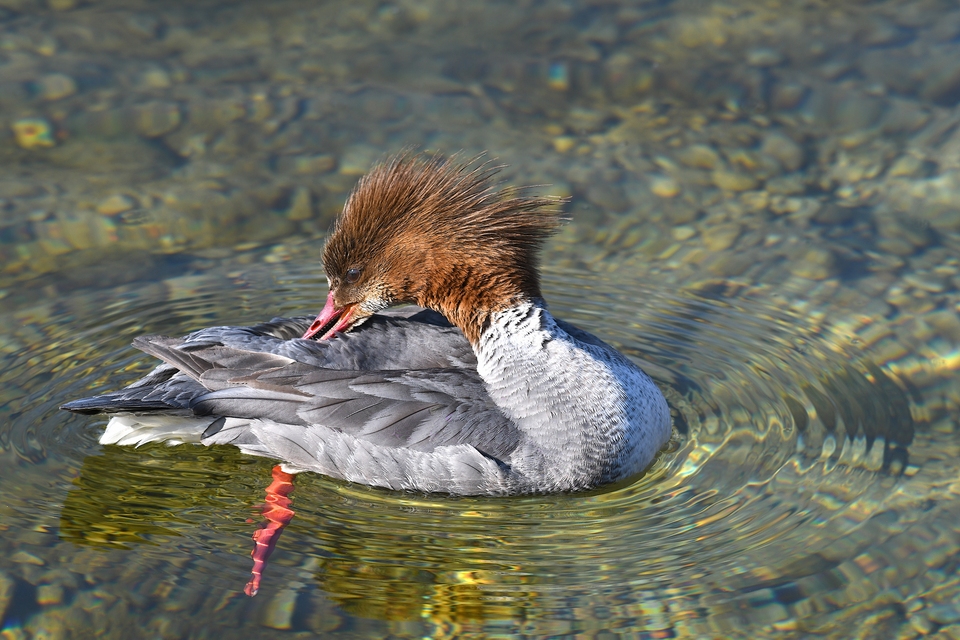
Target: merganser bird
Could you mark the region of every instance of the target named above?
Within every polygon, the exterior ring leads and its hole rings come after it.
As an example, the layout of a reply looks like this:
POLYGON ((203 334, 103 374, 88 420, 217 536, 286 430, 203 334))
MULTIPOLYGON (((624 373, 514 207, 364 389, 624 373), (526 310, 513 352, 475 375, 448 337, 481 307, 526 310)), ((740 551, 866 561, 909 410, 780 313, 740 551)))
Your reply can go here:
POLYGON ((645 470, 672 435, 668 406, 656 384, 635 364, 601 340, 551 315, 541 295, 536 256, 545 239, 562 222, 557 200, 525 196, 516 190, 497 190, 494 166, 402 154, 373 168, 356 186, 325 245, 322 257, 330 288, 324 308, 311 324, 309 317, 272 320, 252 327, 212 327, 178 338, 145 335, 132 344, 165 363, 121 391, 66 403, 63 408, 74 412, 112 414, 101 444, 138 445, 153 441, 235 445, 245 452, 281 461, 285 473, 313 471, 339 479, 392 489, 467 495, 495 495, 577 491, 624 479, 645 470), (383 310, 398 304, 415 304, 422 308, 398 313, 383 310))

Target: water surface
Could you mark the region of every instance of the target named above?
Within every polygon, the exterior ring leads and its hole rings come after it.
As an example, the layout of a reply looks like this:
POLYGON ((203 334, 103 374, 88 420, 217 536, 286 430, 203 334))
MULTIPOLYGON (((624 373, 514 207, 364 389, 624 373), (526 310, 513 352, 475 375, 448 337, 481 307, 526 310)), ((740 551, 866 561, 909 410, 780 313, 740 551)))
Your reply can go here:
POLYGON ((279 631, 360 636, 565 635, 611 632, 643 637, 896 637, 958 633, 958 457, 960 253, 957 44, 960 15, 951 3, 895 1, 857 5, 650 2, 560 3, 126 3, 0 2, 0 181, 0 433, 1 625, 10 637, 276 637, 279 631), (677 436, 647 475, 586 494, 490 499, 398 494, 303 474, 293 495, 296 517, 281 539, 255 599, 242 594, 272 463, 225 448, 99 446, 104 421, 57 411, 69 399, 127 384, 155 364, 128 344, 141 333, 179 335, 204 325, 256 323, 277 315, 316 313, 326 293, 318 258, 324 235, 350 187, 378 156, 410 144, 429 150, 488 152, 509 164, 504 179, 570 197, 573 220, 549 245, 543 258, 544 291, 554 313, 598 335, 638 361, 660 383, 671 405, 677 436))

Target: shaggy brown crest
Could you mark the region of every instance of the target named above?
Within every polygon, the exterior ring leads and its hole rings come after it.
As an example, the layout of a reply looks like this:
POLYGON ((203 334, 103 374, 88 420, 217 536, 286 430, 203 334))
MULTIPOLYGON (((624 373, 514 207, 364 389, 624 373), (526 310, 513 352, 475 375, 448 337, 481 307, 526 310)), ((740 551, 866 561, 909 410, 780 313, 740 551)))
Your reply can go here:
POLYGON ((448 160, 405 153, 379 164, 361 179, 350 196, 325 247, 323 261, 339 303, 378 306, 410 302, 442 312, 474 342, 486 324, 491 313, 540 295, 537 255, 547 237, 564 221, 559 206, 564 199, 523 196, 523 189, 501 188, 494 178, 501 168, 488 162, 448 160))

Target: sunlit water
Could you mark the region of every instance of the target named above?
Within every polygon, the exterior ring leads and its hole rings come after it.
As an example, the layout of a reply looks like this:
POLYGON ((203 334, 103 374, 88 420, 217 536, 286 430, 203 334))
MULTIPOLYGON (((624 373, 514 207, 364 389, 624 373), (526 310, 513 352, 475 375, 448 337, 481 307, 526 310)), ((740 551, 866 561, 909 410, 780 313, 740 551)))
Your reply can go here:
MULTIPOLYGON (((907 389, 888 369, 856 359, 855 348, 816 337, 802 317, 714 290, 672 291, 633 278, 546 269, 545 294, 556 314, 596 333, 642 363, 662 386, 674 411, 676 439, 645 476, 618 486, 578 495, 493 499, 414 495, 377 490, 306 474, 296 478, 295 518, 279 543, 256 599, 241 593, 250 571, 249 554, 272 464, 225 448, 147 446, 137 449, 97 445, 105 421, 57 411, 62 401, 129 382, 154 364, 127 344, 142 333, 180 334, 204 324, 242 323, 316 309, 324 293, 314 263, 248 266, 241 276, 225 266, 189 280, 173 300, 154 288, 80 292, 70 314, 56 311, 37 328, 42 339, 14 356, 9 376, 28 394, 23 411, 6 416, 0 435, 5 444, 3 525, 34 532, 7 543, 7 550, 50 559, 30 569, 66 579, 67 600, 90 598, 118 630, 140 626, 182 634, 185 614, 194 636, 247 627, 245 634, 266 628, 420 635, 471 631, 546 634, 616 628, 635 631, 739 634, 742 626, 787 625, 802 615, 813 628, 832 611, 874 599, 883 590, 907 587, 925 573, 909 559, 918 540, 914 514, 895 510, 911 502, 909 479, 938 456, 929 437, 913 431, 924 391, 907 389)), ((34 586, 16 583, 22 607, 7 622, 36 613, 34 586)), ((935 513, 923 520, 923 532, 939 520, 935 513)))
POLYGON ((894 638, 960 636, 960 316, 960 8, 939 0, 882 0, 870 3, 643 1, 444 2, 435 0, 282 0, 232 3, 93 0, 0 0, 0 634, 1 638, 276 637, 282 631, 362 637, 485 636, 777 637, 894 638), (326 291, 317 260, 322 239, 350 188, 377 157, 404 147, 488 155, 509 165, 503 178, 569 199, 571 219, 544 254, 545 293, 556 315, 589 330, 633 357, 661 384, 672 408, 677 437, 645 476, 591 493, 506 499, 474 499, 392 493, 302 474, 293 493, 294 520, 280 539, 255 599, 242 595, 272 464, 223 447, 100 447, 105 420, 61 413, 62 402, 128 384, 155 364, 128 345, 138 334, 180 334, 212 324, 250 324, 281 315, 317 313, 326 291))

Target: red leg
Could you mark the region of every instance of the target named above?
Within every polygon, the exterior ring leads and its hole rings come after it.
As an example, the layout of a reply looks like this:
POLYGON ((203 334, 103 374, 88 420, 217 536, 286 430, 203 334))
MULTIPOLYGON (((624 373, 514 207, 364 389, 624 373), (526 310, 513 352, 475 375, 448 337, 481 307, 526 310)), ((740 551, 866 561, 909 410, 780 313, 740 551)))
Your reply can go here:
POLYGON ((263 570, 270 555, 275 547, 284 528, 292 519, 295 513, 290 507, 293 500, 287 496, 294 490, 293 480, 294 475, 285 473, 278 464, 272 471, 273 480, 266 490, 266 503, 263 508, 263 515, 266 520, 253 535, 255 545, 251 555, 254 561, 251 578, 244 588, 245 594, 252 597, 257 594, 263 570))

